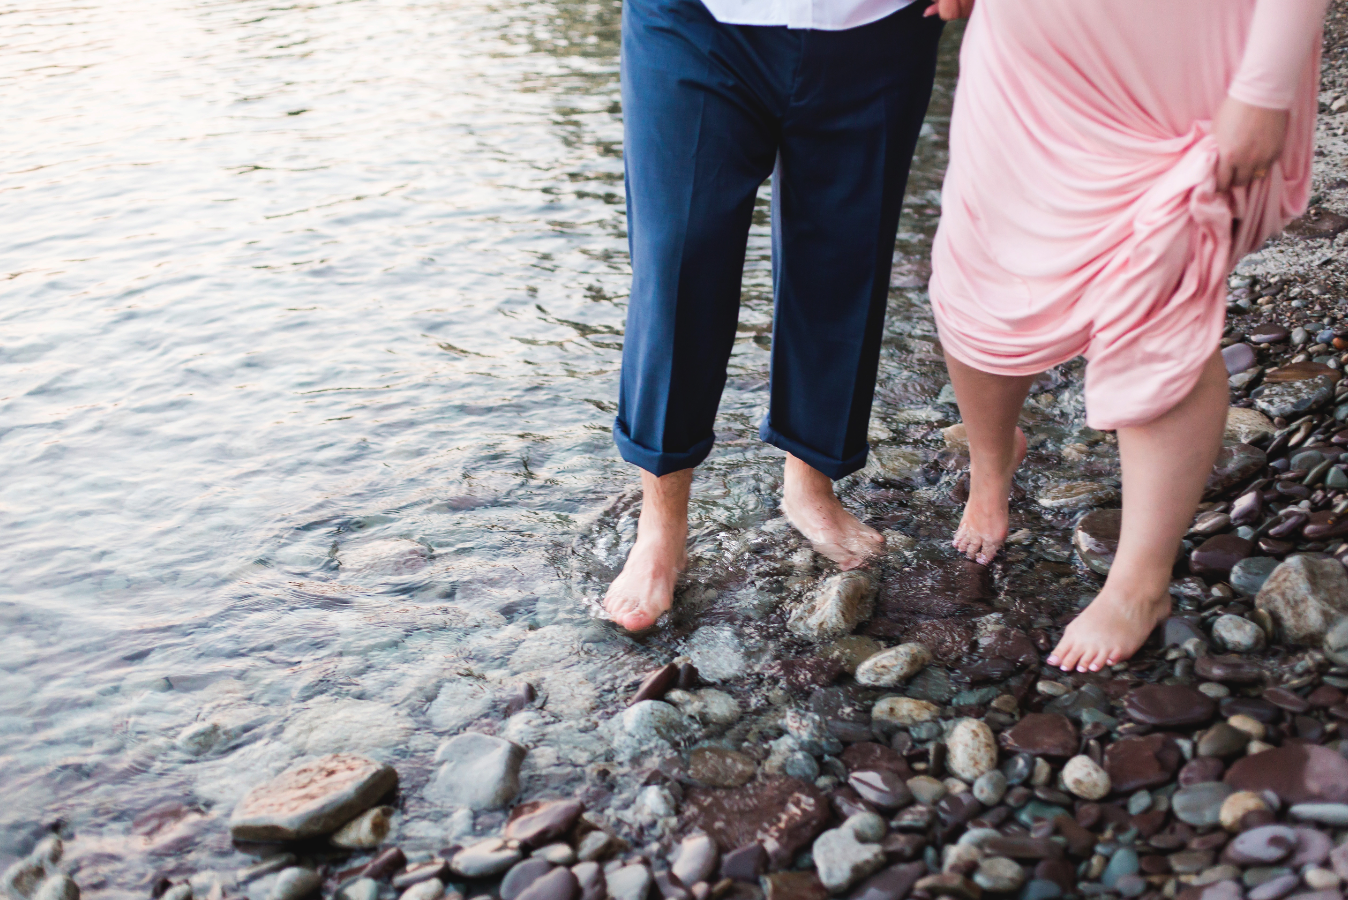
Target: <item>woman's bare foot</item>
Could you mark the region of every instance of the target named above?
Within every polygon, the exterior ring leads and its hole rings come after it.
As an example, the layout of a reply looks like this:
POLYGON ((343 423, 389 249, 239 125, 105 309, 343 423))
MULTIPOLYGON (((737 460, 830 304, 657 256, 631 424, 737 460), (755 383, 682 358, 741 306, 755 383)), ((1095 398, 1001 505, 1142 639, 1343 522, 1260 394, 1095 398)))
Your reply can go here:
POLYGON ((970 559, 982 565, 988 565, 999 551, 1009 532, 1009 501, 1013 475, 1027 454, 1026 437, 1018 426, 1014 432, 1014 451, 1011 464, 1003 469, 990 471, 976 459, 971 464, 969 497, 959 526, 951 544, 970 559))
POLYGON ((1171 607, 1167 583, 1133 588, 1118 586, 1110 580, 1091 603, 1068 625, 1061 640, 1047 660, 1048 665, 1060 667, 1063 671, 1094 672, 1130 658, 1145 642, 1157 624, 1169 616, 1171 607))
POLYGON ((860 521, 844 507, 833 491, 832 479, 788 453, 785 471, 782 511, 788 521, 810 541, 815 551, 835 562, 844 571, 857 568, 882 551, 885 540, 880 533, 860 521))
POLYGON ((621 572, 606 592, 603 605, 612 621, 630 631, 642 631, 652 626, 671 606, 678 577, 687 565, 687 513, 693 470, 688 469, 657 477, 643 471, 643 503, 638 525, 638 536, 621 572))

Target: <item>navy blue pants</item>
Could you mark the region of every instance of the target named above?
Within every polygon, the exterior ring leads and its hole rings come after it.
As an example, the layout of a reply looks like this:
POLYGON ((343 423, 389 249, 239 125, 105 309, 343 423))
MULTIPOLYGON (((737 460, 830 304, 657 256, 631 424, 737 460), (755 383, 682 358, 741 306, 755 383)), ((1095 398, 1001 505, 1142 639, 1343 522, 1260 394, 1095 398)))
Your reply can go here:
POLYGON ((712 449, 714 421, 736 332, 743 267, 756 190, 773 174, 772 228, 775 306, 769 411, 760 436, 835 479, 863 467, 898 220, 910 161, 931 94, 941 22, 922 17, 923 1, 868 25, 838 32, 721 24, 698 0, 625 0, 622 21, 622 93, 628 224, 633 281, 628 312, 615 439, 624 459, 658 476, 698 465, 712 449))

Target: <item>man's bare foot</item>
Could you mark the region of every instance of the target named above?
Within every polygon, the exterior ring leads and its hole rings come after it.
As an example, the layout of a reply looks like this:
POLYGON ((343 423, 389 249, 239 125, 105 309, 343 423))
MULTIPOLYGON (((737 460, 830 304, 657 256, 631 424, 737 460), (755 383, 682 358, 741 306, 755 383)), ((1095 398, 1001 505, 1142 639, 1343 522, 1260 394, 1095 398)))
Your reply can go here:
POLYGON ((1000 471, 986 471, 975 462, 971 463, 969 497, 959 526, 951 544, 970 559, 984 565, 991 563, 1007 537, 1009 529, 1009 501, 1013 475, 1027 454, 1026 437, 1018 426, 1015 430, 1013 460, 1010 466, 1000 471))
POLYGON ((884 538, 880 533, 860 521, 844 507, 833 491, 832 479, 788 453, 787 458, 781 509, 787 520, 811 542, 815 551, 835 562, 844 571, 860 567, 883 550, 884 538))
POLYGON ((614 622, 629 631, 638 632, 651 627, 671 606, 677 578, 687 565, 686 536, 666 536, 652 530, 641 532, 626 561, 622 571, 609 587, 604 599, 604 608, 614 622))
POLYGON ((1156 625, 1170 615, 1171 607, 1167 584, 1133 589, 1118 586, 1112 581, 1107 581, 1102 592, 1067 626, 1062 639, 1047 660, 1048 665, 1058 666, 1064 671, 1093 672, 1128 659, 1143 645, 1156 625))
POLYGON ((659 477, 642 472, 643 502, 638 524, 638 536, 621 572, 606 592, 603 605, 612 621, 630 631, 642 631, 650 627, 671 607, 677 578, 687 565, 687 514, 693 470, 686 469, 659 477))

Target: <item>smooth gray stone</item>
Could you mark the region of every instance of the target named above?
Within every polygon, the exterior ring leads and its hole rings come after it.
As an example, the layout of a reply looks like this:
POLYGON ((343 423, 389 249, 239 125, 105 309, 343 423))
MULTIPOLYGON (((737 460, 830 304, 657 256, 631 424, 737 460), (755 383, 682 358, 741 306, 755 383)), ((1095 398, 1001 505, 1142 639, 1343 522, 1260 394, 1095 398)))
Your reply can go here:
POLYGON ((466 807, 475 810, 497 809, 508 804, 519 793, 519 771, 526 753, 525 748, 499 737, 469 732, 454 737, 442 744, 435 755, 435 761, 439 766, 436 776, 426 790, 426 797, 449 806, 466 807))
POLYGON ((268 895, 268 900, 299 900, 316 892, 322 884, 322 876, 313 870, 301 867, 290 867, 280 871, 268 895))
POLYGON ((379 883, 372 878, 359 878, 343 886, 335 893, 334 900, 377 900, 379 891, 379 883))
POLYGON ((1019 896, 1019 900, 1057 900, 1063 893, 1061 887, 1053 881, 1041 879, 1036 879, 1028 882, 1022 890, 1019 896))
POLYGON ((1248 900, 1279 900, 1295 890, 1300 882, 1299 876, 1295 874, 1287 874, 1270 880, 1249 890, 1247 896, 1248 900))
POLYGON ((1196 827, 1206 827, 1218 824, 1220 820, 1219 814, 1222 803, 1230 794, 1234 793, 1234 788, 1222 782, 1205 782, 1179 789, 1172 798, 1172 810, 1175 816, 1183 822, 1196 827))
POLYGON ((1348 826, 1348 803, 1312 803, 1294 804, 1290 810, 1292 816, 1299 819, 1339 827, 1348 826))
POLYGON ((632 864, 619 868, 606 876, 609 896, 614 900, 646 900, 651 888, 653 880, 650 870, 641 864, 632 864))
POLYGON ((1100 880, 1102 884, 1111 889, 1116 887, 1118 881, 1125 876, 1135 875, 1139 871, 1140 861, 1137 852, 1129 848, 1121 848, 1114 853, 1102 874, 1100 880))

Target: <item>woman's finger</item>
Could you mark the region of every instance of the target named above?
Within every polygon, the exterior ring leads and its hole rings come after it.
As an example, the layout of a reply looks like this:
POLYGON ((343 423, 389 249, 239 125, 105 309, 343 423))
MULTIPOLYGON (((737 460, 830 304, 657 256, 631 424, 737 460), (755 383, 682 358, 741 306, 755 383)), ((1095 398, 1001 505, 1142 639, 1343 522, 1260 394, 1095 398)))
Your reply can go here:
POLYGON ((1232 178, 1232 168, 1228 160, 1223 156, 1219 156, 1216 167, 1215 180, 1215 187, 1217 192, 1222 193, 1230 190, 1232 178))

